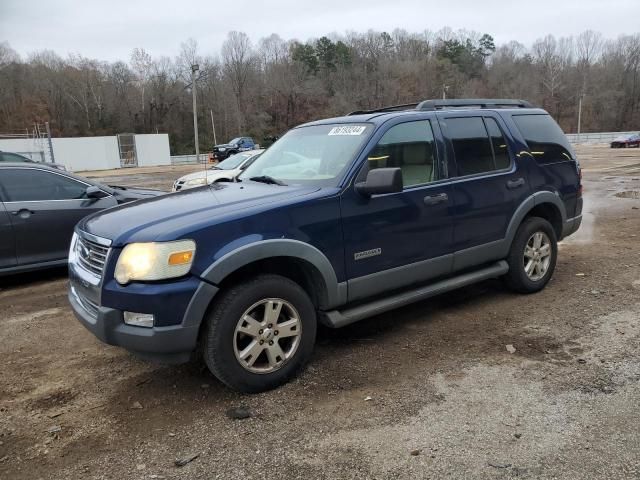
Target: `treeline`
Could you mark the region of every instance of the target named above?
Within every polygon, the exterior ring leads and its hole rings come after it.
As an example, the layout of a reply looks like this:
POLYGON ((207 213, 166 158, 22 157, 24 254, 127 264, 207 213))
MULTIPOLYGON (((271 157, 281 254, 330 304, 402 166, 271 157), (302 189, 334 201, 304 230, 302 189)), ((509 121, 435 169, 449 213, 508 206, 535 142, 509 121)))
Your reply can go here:
POLYGON ((582 131, 640 130, 640 34, 624 35, 616 39, 605 39, 598 32, 587 31, 575 37, 545 36, 528 48, 515 41, 496 46, 491 35, 445 29, 438 32, 410 33, 405 31, 353 33, 342 36, 324 37, 302 43, 272 35, 253 44, 245 33, 231 31, 219 52, 211 52, 191 39, 183 43, 178 57, 153 57, 142 48, 134 49, 128 61, 106 62, 74 55, 64 58, 47 49, 22 58, 5 42, 0 42, 0 133, 23 131, 35 122, 49 121, 55 136, 104 135, 127 132, 142 133, 169 132, 173 154, 193 152, 191 66, 198 63, 197 88, 201 150, 210 150, 213 143, 212 115, 219 143, 238 135, 251 135, 259 141, 271 136, 278 136, 294 125, 317 118, 339 115, 355 110, 413 102, 428 98, 494 97, 526 99, 547 109, 567 132, 576 132, 579 97, 583 98, 582 131))

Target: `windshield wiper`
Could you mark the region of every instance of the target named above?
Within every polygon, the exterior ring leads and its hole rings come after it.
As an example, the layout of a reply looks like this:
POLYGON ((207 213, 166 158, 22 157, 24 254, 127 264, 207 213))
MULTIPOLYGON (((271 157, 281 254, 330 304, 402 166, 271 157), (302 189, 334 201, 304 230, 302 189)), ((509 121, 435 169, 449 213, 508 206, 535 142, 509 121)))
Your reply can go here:
POLYGON ((287 185, 283 182, 270 176, 266 175, 260 175, 262 176, 258 176, 250 177, 249 180, 268 184, 273 184, 282 186, 286 186, 287 185))

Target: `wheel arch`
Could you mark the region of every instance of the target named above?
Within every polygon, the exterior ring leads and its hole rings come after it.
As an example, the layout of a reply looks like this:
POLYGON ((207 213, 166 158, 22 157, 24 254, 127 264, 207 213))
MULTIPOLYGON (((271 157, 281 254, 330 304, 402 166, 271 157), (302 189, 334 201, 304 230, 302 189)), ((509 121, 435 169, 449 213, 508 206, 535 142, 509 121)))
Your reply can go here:
POLYGON ((346 301, 346 282, 339 283, 331 263, 321 251, 309 244, 297 240, 287 239, 273 239, 251 243, 231 251, 218 259, 203 272, 202 278, 208 282, 222 288, 228 284, 257 273, 273 273, 282 275, 295 281, 301 285, 310 296, 317 308, 323 309, 332 308, 346 301))
POLYGON ((532 216, 537 216, 545 219, 550 222, 553 227, 557 237, 558 241, 562 238, 563 227, 567 220, 566 208, 558 194, 550 191, 541 191, 529 196, 517 209, 512 218, 507 229, 506 244, 510 247, 515 237, 517 230, 525 219, 532 216))

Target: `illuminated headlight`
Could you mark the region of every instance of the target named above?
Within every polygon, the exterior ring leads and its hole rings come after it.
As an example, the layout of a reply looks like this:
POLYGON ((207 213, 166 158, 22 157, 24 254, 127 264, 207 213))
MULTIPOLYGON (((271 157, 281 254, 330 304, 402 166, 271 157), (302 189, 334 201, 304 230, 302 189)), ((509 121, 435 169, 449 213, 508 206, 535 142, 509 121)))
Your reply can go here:
POLYGON ((220 150, 218 151, 222 152, 226 151, 226 148, 222 147, 218 149, 220 150))
POLYGON ((134 243, 126 245, 119 257, 114 275, 117 282, 124 285, 132 281, 151 281, 179 277, 189 273, 195 254, 196 246, 194 241, 190 240, 180 240, 182 241, 155 243, 157 242, 143 243, 134 243))
POLYGON ((205 185, 206 183, 205 179, 203 178, 198 178, 194 179, 186 181, 184 185, 187 186, 192 186, 205 185))

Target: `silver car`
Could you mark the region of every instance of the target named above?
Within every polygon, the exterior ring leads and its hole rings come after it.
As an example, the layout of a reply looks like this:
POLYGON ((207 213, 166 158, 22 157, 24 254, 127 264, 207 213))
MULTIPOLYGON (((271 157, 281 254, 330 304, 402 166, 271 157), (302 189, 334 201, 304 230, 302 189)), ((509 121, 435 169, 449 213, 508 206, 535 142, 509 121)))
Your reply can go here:
POLYGON ((172 192, 193 188, 220 181, 232 181, 245 169, 255 161, 264 150, 264 148, 259 150, 252 150, 239 153, 229 157, 216 165, 205 170, 186 175, 180 178, 174 183, 172 192))

